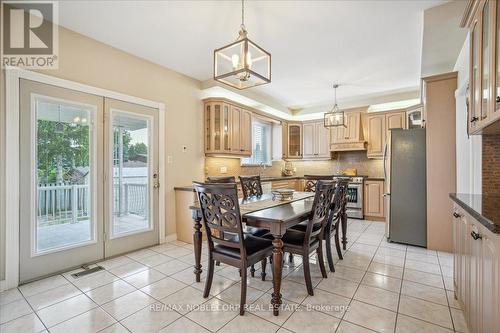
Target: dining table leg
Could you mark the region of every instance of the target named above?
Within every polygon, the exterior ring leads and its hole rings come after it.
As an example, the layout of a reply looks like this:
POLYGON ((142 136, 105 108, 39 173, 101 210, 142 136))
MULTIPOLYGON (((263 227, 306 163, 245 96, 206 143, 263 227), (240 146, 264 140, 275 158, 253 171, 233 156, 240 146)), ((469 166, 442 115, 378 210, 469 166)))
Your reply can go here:
POLYGON ((271 303, 273 307, 273 312, 274 316, 279 316, 279 311, 280 305, 282 304, 281 285, 282 276, 283 260, 283 252, 282 250, 283 246, 283 242, 281 239, 281 235, 273 235, 274 239, 272 243, 274 248, 273 249, 273 291, 271 303))
POLYGON ((193 238, 194 250, 195 262, 194 271, 196 282, 200 282, 201 280, 202 267, 201 262, 202 241, 201 224, 201 217, 195 215, 194 220, 194 229, 193 238))

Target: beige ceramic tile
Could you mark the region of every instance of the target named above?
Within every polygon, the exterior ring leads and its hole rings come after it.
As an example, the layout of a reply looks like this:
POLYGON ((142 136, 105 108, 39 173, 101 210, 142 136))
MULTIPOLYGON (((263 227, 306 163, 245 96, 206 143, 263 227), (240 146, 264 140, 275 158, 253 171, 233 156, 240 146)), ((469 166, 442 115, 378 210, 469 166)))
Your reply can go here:
POLYGON ((350 298, 345 297, 335 294, 324 291, 320 289, 314 289, 314 296, 309 296, 303 301, 302 305, 308 310, 313 310, 321 312, 334 316, 338 318, 342 318, 351 300, 350 298))
POLYGON ((166 297, 176 292, 181 289, 185 288, 186 286, 185 284, 170 277, 167 277, 163 279, 146 286, 140 289, 143 292, 158 300, 166 297))
POLYGON ((84 292, 86 292, 90 290, 110 283, 117 280, 119 278, 112 274, 107 271, 100 271, 87 276, 76 279, 72 282, 75 286, 84 292))
POLYGON ((405 264, 405 268, 421 271, 433 274, 441 274, 441 270, 439 265, 435 264, 424 263, 419 261, 411 260, 407 259, 405 264))
POLYGON ((453 321, 454 327, 457 332, 468 333, 468 330, 466 321, 462 310, 451 308, 452 319, 453 321))
MULTIPOLYGON (((148 266, 147 266, 135 261, 130 263, 123 265, 115 267, 109 270, 111 273, 121 278, 124 278, 131 275, 138 273, 147 269, 148 269, 148 266)), ((150 251, 154 254, 156 252, 150 251)))
POLYGON ((116 322, 112 317, 100 308, 96 308, 61 323, 49 329, 51 333, 64 333, 71 332, 90 333, 97 332, 112 325, 116 322))
POLYGON ((188 286, 160 300, 162 303, 170 307, 174 310, 182 314, 185 314, 195 309, 195 307, 209 300, 209 298, 202 298, 202 292, 199 290, 190 286, 188 286))
POLYGON ((392 277, 401 279, 403 275, 403 268, 396 266, 389 265, 381 263, 373 262, 372 262, 368 268, 367 271, 392 277))
POLYGON ((354 300, 353 300, 348 311, 346 313, 344 319, 348 321, 379 332, 388 332, 394 330, 396 319, 396 313, 388 310, 354 300))
POLYGON ((12 333, 33 332, 37 333, 46 329, 35 313, 31 313, 10 321, 4 324, 0 325, 0 332, 5 333, 12 333))
POLYGON ((0 293, 0 306, 1 306, 8 303, 22 299, 23 297, 19 290, 16 288, 15 288, 0 293))
POLYGON ((126 256, 132 259, 137 260, 150 256, 151 256, 156 254, 157 253, 149 249, 143 249, 141 250, 140 250, 126 254, 126 256))
POLYGON ((357 289, 359 284, 351 281, 337 278, 331 276, 327 279, 324 279, 318 286, 317 288, 329 292, 335 293, 345 297, 352 298, 355 293, 357 289))
POLYGON ((342 266, 338 266, 336 267, 335 268, 335 272, 330 272, 328 275, 329 279, 331 277, 344 279, 358 283, 361 281, 366 271, 342 266))
POLYGON ((403 279, 406 280, 423 284, 428 285, 433 287, 442 288, 444 289, 443 279, 441 275, 433 274, 415 270, 406 268, 404 272, 404 276, 403 279))
POLYGON ((396 327, 396 333, 430 333, 428 332, 437 333, 452 333, 453 331, 440 326, 435 325, 415 318, 410 317, 400 314, 398 314, 397 322, 396 327))
POLYGON ((399 293, 395 293, 390 291, 374 287, 364 285, 360 285, 354 296, 354 299, 396 312, 398 307, 399 297, 399 293))
POLYGON ((194 310, 186 315, 189 319, 211 331, 215 332, 222 327, 239 314, 239 312, 237 308, 219 300, 215 298, 203 304, 203 306, 194 310))
POLYGON ((88 311, 98 306, 89 298, 85 295, 82 294, 42 309, 36 312, 39 317, 45 325, 49 328, 78 315, 88 311))
POLYGON ((25 297, 28 297, 60 286, 69 283, 62 275, 59 275, 47 278, 26 284, 19 287, 19 289, 25 297))
POLYGON ((404 280, 403 283, 401 293, 407 295, 443 305, 448 306, 448 303, 445 291, 444 289, 429 286, 404 280))
POLYGON ((272 333, 276 332, 280 327, 263 319, 250 313, 246 312, 244 316, 237 316, 233 319, 220 330, 217 332, 226 333, 240 332, 243 333, 272 333))
POLYGON ((154 269, 148 269, 126 277, 123 280, 130 284, 136 288, 141 288, 151 284, 162 279, 167 276, 162 273, 154 269))
POLYGON ((30 296, 26 298, 35 311, 54 304, 67 299, 78 295, 82 293, 80 290, 71 284, 66 284, 59 287, 43 292, 30 296))
POLYGON ((273 312, 273 308, 271 302, 271 295, 265 294, 256 301, 251 305, 249 307, 248 311, 255 315, 271 322, 278 325, 282 325, 299 306, 299 304, 290 302, 285 299, 282 300, 282 304, 279 310, 279 315, 274 317, 273 312))
POLYGON ((385 275, 367 272, 362 280, 362 284, 387 290, 399 293, 401 288, 401 284, 402 280, 385 275))
POLYGON ((419 299, 404 295, 401 295, 399 309, 399 313, 413 317, 442 326, 448 328, 453 329, 449 308, 448 307, 419 299))
POLYGON ((307 333, 330 332, 334 332, 336 328, 340 323, 340 319, 333 317, 321 312, 315 311, 307 311, 305 307, 300 307, 297 311, 292 314, 288 320, 284 323, 283 327, 290 330, 294 332, 307 333))
POLYGON ((19 299, 19 300, 11 302, 7 304, 0 307, 0 325, 5 323, 33 312, 31 308, 27 302, 23 299, 19 299))
POLYGON ((156 254, 154 255, 149 256, 139 259, 137 259, 138 262, 149 267, 154 267, 172 260, 174 259, 170 257, 162 254, 156 254))
POLYGON ((199 325, 185 317, 182 317, 177 320, 166 327, 159 331, 159 333, 209 333, 211 332, 199 325))
POLYGON ((112 283, 93 289, 85 294, 92 299, 97 304, 101 305, 122 296, 132 292, 136 290, 133 286, 122 280, 118 280, 112 283))
POLYGON ((336 332, 337 333, 371 333, 375 331, 373 331, 368 329, 343 320, 340 324, 336 332))
POLYGON ((161 329, 167 326, 179 318, 181 315, 165 306, 163 303, 154 303, 133 314, 121 321, 121 324, 127 328, 130 332, 134 333, 153 332, 157 332, 161 329))
POLYGON ((112 325, 99 332, 100 333, 130 333, 124 326, 119 323, 116 323, 112 325))
POLYGON ((155 299, 138 290, 131 293, 104 304, 101 309, 103 309, 117 320, 121 320, 128 316, 149 305, 155 302, 155 299))
POLYGON ((191 265, 190 265, 178 260, 172 260, 154 267, 156 268, 155 269, 168 276, 179 272, 184 270, 189 267, 191 267, 191 265))

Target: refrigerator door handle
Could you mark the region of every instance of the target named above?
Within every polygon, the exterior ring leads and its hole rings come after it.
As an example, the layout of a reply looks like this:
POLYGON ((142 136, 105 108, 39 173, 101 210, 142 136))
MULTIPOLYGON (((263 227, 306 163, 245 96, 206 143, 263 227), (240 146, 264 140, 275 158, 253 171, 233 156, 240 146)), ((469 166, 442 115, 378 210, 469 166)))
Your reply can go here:
POLYGON ((384 146, 383 161, 384 177, 384 179, 387 179, 387 169, 386 165, 387 149, 387 144, 386 142, 384 146))

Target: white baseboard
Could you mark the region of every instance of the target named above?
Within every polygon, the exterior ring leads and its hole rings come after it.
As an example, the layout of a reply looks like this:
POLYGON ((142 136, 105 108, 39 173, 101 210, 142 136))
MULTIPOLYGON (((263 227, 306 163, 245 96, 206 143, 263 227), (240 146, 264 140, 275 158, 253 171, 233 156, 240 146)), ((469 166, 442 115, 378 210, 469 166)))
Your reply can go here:
POLYGON ((160 240, 160 244, 161 243, 169 242, 177 240, 177 234, 175 233, 170 235, 165 236, 163 240, 160 240))
POLYGON ((2 292, 6 290, 7 290, 6 284, 6 280, 0 280, 0 292, 2 292))

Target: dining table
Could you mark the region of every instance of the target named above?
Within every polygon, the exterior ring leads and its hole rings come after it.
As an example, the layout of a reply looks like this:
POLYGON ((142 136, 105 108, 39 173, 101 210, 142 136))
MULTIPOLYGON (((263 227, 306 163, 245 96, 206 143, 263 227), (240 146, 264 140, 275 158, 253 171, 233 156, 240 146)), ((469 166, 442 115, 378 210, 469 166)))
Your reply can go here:
MULTIPOLYGON (((314 192, 295 192, 292 198, 283 201, 273 198, 272 193, 265 193, 258 197, 254 197, 247 199, 239 199, 240 210, 242 217, 242 221, 249 226, 267 229, 273 237, 273 259, 272 263, 273 289, 271 300, 274 315, 278 316, 280 306, 282 303, 281 286, 283 263, 283 243, 282 238, 288 228, 308 219, 313 209, 314 192)), ((194 271, 196 282, 200 282, 202 270, 201 260, 202 244, 202 214, 199 205, 196 203, 191 207, 194 224, 194 232, 193 237, 195 260, 195 267, 194 271)))

